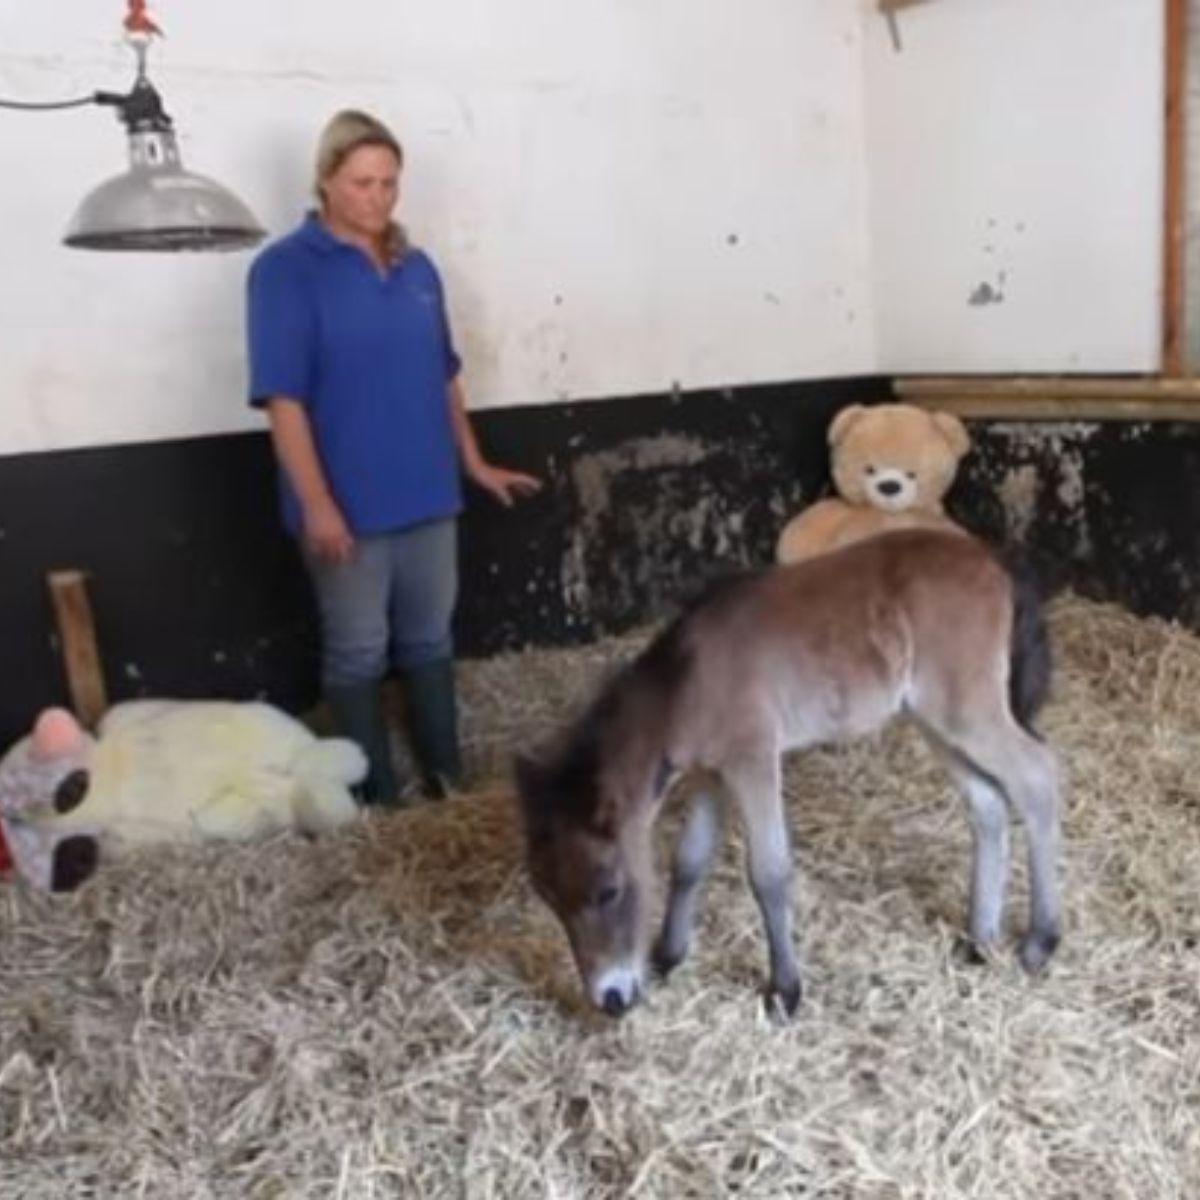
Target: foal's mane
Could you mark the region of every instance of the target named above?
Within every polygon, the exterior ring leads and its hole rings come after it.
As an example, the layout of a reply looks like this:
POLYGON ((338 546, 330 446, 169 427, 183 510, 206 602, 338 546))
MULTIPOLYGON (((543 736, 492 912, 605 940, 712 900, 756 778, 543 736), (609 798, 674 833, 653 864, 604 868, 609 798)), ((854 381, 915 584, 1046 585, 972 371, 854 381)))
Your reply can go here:
POLYGON ((547 757, 519 764, 522 797, 531 829, 542 827, 553 814, 575 825, 595 825, 599 798, 597 786, 604 735, 631 695, 648 692, 664 700, 678 688, 690 670, 693 652, 688 634, 697 614, 731 598, 760 572, 742 572, 713 579, 682 605, 677 615, 634 657, 610 674, 578 717, 566 729, 555 749, 547 757))

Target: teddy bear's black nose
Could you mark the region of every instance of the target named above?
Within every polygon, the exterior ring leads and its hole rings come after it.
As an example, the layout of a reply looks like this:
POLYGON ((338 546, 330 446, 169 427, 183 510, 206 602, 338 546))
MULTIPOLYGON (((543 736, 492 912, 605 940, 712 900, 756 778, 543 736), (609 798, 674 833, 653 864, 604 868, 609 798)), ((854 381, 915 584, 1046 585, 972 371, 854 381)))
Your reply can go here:
POLYGON ((877 486, 877 491, 886 496, 893 496, 899 493, 901 489, 900 483, 895 480, 887 480, 880 482, 877 486))

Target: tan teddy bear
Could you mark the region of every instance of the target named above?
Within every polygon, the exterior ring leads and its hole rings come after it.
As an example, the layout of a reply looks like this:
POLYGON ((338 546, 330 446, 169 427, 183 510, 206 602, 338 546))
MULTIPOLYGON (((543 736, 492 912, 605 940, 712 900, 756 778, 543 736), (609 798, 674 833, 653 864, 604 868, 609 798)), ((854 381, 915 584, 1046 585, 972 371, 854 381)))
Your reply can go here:
POLYGON ((956 416, 898 402, 872 406, 852 405, 840 410, 828 429, 833 481, 839 495, 818 501, 788 521, 776 544, 776 561, 793 563, 882 532, 903 528, 930 526, 962 530, 944 514, 942 502, 971 443, 965 427, 956 416))

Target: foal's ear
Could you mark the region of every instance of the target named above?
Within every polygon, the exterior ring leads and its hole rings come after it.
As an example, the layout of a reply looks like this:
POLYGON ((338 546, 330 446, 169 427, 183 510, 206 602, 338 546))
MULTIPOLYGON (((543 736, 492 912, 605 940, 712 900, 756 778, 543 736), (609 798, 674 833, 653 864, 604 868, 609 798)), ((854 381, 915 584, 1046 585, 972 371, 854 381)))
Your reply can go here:
POLYGON ((521 810, 527 832, 532 836, 547 833, 549 824, 550 798, 548 792, 548 770, 543 760, 531 753, 519 752, 514 756, 513 765, 514 776, 521 810))

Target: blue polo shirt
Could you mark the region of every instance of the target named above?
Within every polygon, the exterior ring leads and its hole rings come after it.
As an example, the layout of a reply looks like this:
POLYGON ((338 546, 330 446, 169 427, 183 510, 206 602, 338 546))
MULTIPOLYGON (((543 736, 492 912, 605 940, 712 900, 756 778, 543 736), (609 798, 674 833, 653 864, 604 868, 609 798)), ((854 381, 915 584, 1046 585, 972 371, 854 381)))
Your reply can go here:
MULTIPOLYGON (((313 212, 296 230, 263 249, 251 266, 247 285, 250 403, 262 407, 273 395, 291 398, 304 404, 329 486, 351 530, 359 535, 381 533, 456 514, 462 506, 461 484, 446 385, 461 368, 449 327, 440 277, 429 256, 410 248, 384 272, 360 249, 336 238, 313 212)), ((284 470, 279 471, 283 520, 294 534, 301 529, 299 504, 284 470)))

